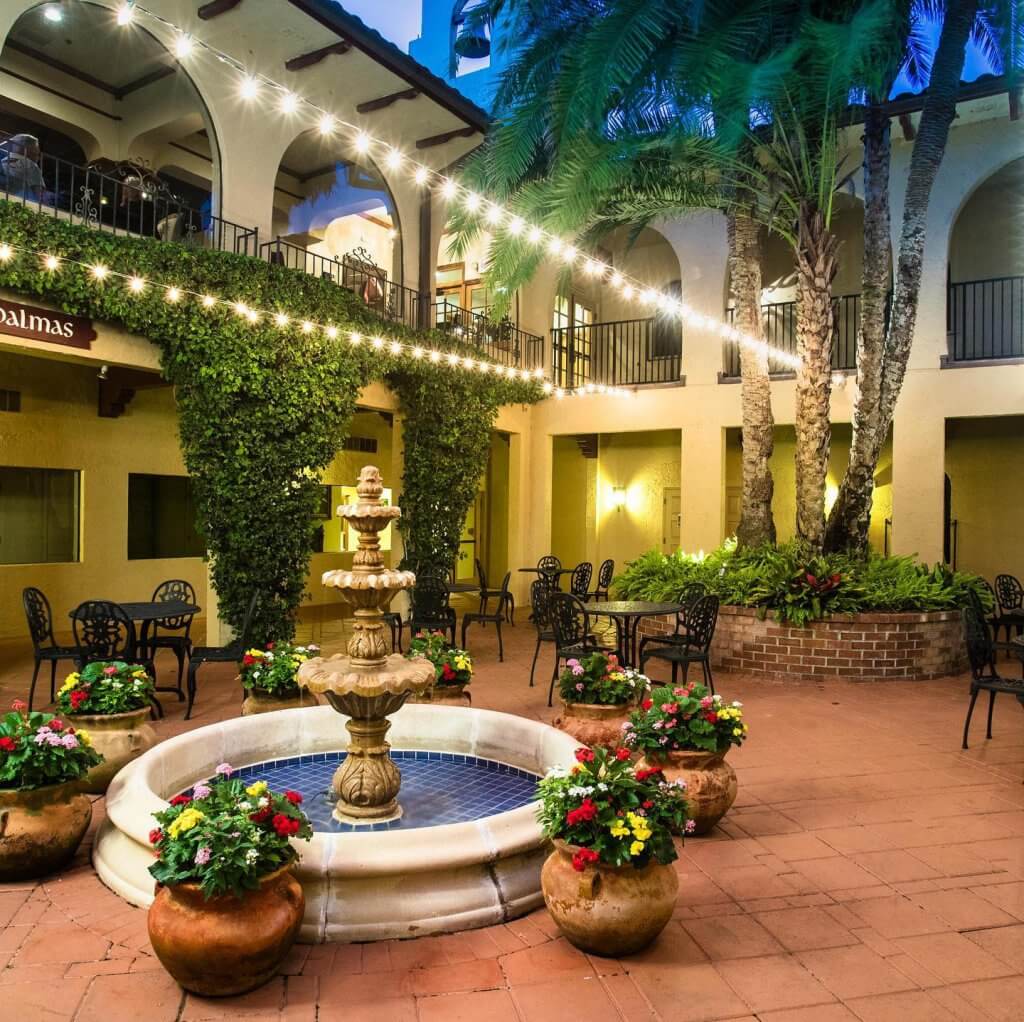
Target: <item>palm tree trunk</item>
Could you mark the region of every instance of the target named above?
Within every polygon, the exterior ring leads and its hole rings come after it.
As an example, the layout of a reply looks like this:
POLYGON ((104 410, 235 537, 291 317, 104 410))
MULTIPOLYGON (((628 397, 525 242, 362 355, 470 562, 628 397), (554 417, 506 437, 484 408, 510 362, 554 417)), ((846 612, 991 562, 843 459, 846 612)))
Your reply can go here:
MULTIPOLYGON (((914 333, 921 280, 927 216, 931 190, 945 152, 949 130, 956 113, 956 102, 968 38, 977 14, 979 0, 949 0, 911 157, 889 324, 879 366, 869 366, 868 374, 877 374, 877 380, 868 379, 855 407, 854 440, 862 431, 863 441, 851 449, 851 458, 836 511, 834 528, 830 526, 829 547, 835 549, 843 547, 865 548, 873 491, 873 478, 881 448, 891 427, 895 406, 903 384, 914 333)), ((870 263, 867 234, 865 238, 865 281, 870 263)), ((858 364, 858 383, 863 368, 858 364)), ((865 231, 869 228, 866 210, 865 231)))
POLYGON ((801 206, 798 228, 797 263, 797 308, 796 321, 797 347, 801 360, 796 379, 796 534, 819 550, 823 546, 825 526, 824 504, 830 445, 830 424, 831 362, 834 322, 831 287, 836 271, 837 240, 827 226, 823 213, 807 200, 801 206))
POLYGON ((864 241, 860 328, 857 340, 857 392, 854 405, 852 439, 848 466, 827 524, 825 546, 830 551, 844 550, 866 551, 873 493, 875 465, 886 435, 878 436, 878 417, 886 327, 886 315, 890 278, 890 235, 889 176, 891 160, 890 120, 879 105, 872 104, 866 111, 864 129, 863 179, 864 183, 864 241))
MULTIPOLYGON (((737 541, 743 547, 775 542, 776 534, 772 511, 774 485, 769 463, 774 447, 774 431, 767 352, 745 345, 739 345, 741 384, 742 426, 742 490, 740 519, 737 529, 737 541)), ((729 267, 736 328, 747 336, 762 337, 760 245, 759 226, 749 214, 738 210, 728 214, 729 267)))

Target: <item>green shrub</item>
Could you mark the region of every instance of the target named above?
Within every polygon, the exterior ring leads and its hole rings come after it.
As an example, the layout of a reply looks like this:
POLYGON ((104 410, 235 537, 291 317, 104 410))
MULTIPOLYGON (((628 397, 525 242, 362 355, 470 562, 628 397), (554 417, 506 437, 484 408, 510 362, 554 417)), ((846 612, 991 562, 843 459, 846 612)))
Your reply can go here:
POLYGON ((811 551, 798 541, 740 549, 732 539, 707 555, 693 555, 678 551, 670 556, 651 550, 630 563, 614 583, 616 593, 624 599, 673 600, 687 583, 700 582, 724 603, 774 611, 779 619, 798 626, 830 614, 887 611, 925 612, 963 607, 972 589, 987 609, 991 609, 991 596, 982 578, 937 564, 932 569, 908 556, 885 557, 875 554, 862 558, 844 554, 822 555, 811 551))

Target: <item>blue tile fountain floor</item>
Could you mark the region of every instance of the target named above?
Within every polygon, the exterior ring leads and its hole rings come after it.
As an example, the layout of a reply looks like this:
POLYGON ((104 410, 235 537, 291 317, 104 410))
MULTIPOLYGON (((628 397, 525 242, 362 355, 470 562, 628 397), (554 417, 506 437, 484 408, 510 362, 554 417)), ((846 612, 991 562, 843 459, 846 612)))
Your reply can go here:
POLYGON ((315 830, 341 832, 424 828, 474 820, 524 806, 534 799, 537 775, 506 764, 463 754, 413 750, 392 750, 391 754, 403 775, 399 800, 404 815, 398 820, 366 826, 342 824, 332 818, 331 778, 346 754, 341 752, 315 754, 270 761, 241 768, 232 776, 245 780, 261 779, 277 790, 293 789, 305 797, 303 805, 315 830))

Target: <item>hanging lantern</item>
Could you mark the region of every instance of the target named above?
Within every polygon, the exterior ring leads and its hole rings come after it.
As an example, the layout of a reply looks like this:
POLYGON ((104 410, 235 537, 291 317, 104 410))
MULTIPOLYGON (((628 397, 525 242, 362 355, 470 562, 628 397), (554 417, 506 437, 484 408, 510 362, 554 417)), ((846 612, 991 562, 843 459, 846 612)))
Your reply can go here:
POLYGON ((487 57, 490 53, 491 46, 490 40, 485 33, 485 28, 479 24, 469 24, 462 22, 458 27, 458 33, 454 45, 455 53, 460 57, 470 59, 477 59, 487 57))

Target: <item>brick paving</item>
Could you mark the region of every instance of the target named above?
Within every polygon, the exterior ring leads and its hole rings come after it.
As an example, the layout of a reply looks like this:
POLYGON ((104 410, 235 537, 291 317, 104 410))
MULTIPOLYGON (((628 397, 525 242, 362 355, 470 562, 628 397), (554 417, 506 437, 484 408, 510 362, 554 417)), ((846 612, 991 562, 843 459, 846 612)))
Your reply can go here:
MULTIPOLYGON (((707 837, 687 840, 676 865, 681 883, 676 915, 658 941, 644 953, 619 961, 589 957, 568 946, 543 910, 506 925, 445 936, 351 945, 296 946, 277 979, 247 996, 212 1001, 184 994, 151 957, 143 911, 130 907, 101 885, 89 865, 88 840, 70 871, 37 883, 0 886, 0 1017, 25 1022, 98 1022, 230 1019, 252 1022, 537 1022, 756 1020, 763 1022, 965 1022, 1024 1019, 1024 714, 1009 696, 997 700, 994 739, 984 740, 984 711, 979 707, 969 752, 958 748, 968 689, 964 677, 929 681, 774 683, 739 674, 718 674, 719 690, 746 703, 752 736, 746 747, 729 755, 741 780, 738 802, 721 826, 707 837)), ((533 633, 522 625, 506 630, 506 664, 497 665, 493 632, 471 631, 478 671, 473 703, 548 720, 546 681, 527 687, 533 633)), ((194 727, 238 713, 239 700, 230 669, 203 669, 194 727)), ((3 649, 0 701, 24 696, 30 663, 22 648, 3 649)), ((165 695, 166 720, 155 725, 162 738, 186 729, 181 706, 165 695)), ((94 823, 103 816, 103 800, 94 802, 94 823)))

